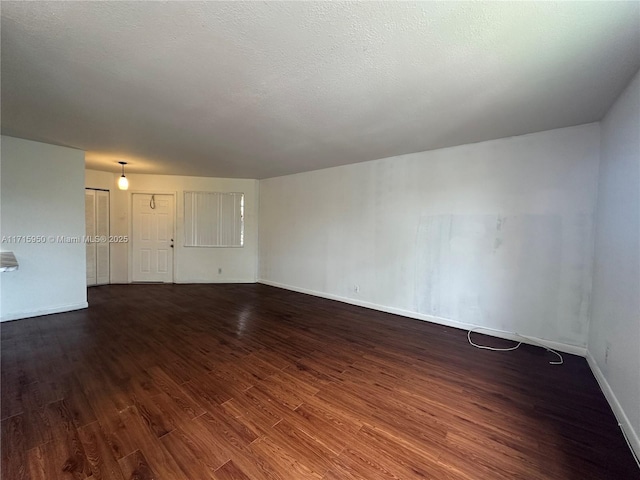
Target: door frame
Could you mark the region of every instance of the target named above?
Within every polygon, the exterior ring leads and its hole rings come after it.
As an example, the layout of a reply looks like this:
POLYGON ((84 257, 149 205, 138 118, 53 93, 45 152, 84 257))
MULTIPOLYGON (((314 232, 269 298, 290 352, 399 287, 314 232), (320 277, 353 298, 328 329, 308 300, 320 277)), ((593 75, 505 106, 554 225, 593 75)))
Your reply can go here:
POLYGON ((172 259, 172 274, 171 283, 175 283, 175 279, 177 260, 177 239, 176 235, 177 229, 177 212, 178 208, 177 201, 178 196, 176 192, 164 192, 156 190, 130 190, 127 199, 127 207, 129 218, 128 266, 128 282, 129 284, 133 283, 133 224, 134 220, 133 209, 133 194, 156 195, 169 195, 173 197, 174 208, 173 223, 173 233, 174 245, 172 259))

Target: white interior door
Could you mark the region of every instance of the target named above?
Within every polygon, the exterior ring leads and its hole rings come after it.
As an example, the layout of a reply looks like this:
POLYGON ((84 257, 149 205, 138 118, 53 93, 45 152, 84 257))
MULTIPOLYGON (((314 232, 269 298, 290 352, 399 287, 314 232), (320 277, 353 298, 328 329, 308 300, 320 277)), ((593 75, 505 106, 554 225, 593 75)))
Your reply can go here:
MULTIPOLYGON (((88 189, 85 192, 85 233, 87 237, 94 237, 96 234, 96 191, 88 189)), ((96 244, 92 242, 86 242, 86 280, 88 286, 97 285, 96 255, 96 244)))
POLYGON ((173 246, 174 224, 174 195, 158 194, 133 194, 132 257, 132 281, 137 282, 158 282, 173 283, 173 246))
POLYGON ((108 241, 110 232, 109 225, 109 192, 103 190, 85 189, 85 234, 90 241, 85 241, 86 249, 86 277, 88 286, 97 285, 108 284, 110 279, 110 257, 110 245, 108 241), (94 239, 106 239, 95 243, 94 239))
POLYGON ((96 244, 96 249, 95 253, 96 259, 96 284, 101 285, 110 283, 110 247, 109 238, 110 234, 109 221, 110 212, 109 207, 109 191, 97 190, 95 193, 96 204, 95 225, 95 235, 102 240, 96 244))

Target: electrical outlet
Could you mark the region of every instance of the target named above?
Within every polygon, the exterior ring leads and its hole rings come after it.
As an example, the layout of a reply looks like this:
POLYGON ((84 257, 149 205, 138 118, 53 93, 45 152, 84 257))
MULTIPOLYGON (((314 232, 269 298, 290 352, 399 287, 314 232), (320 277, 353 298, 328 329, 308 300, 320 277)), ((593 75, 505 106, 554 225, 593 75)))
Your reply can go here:
POLYGON ((360 289, 359 285, 355 284, 357 285, 354 285, 354 291, 355 293, 359 293, 360 289))
POLYGON ((222 274, 222 268, 218 268, 218 274, 222 274))
POLYGON ((605 356, 604 360, 605 364, 607 364, 611 349, 611 344, 610 342, 606 342, 605 349, 605 356))

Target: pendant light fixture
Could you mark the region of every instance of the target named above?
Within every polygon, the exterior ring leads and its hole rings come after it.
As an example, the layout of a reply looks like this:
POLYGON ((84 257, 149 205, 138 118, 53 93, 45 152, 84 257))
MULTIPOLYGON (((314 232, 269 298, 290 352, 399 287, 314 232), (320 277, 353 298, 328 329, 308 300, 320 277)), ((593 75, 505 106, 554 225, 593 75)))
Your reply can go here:
POLYGON ((118 188, 121 190, 127 190, 129 185, 128 179, 126 177, 124 171, 124 167, 127 163, 128 162, 119 161, 118 163, 123 166, 122 167, 122 174, 118 181, 118 188))

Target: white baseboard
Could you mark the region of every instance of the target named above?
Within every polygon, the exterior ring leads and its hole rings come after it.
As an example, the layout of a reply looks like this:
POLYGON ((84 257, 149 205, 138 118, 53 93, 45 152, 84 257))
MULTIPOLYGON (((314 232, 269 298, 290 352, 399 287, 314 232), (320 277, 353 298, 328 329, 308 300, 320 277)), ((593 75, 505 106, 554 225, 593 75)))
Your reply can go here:
POLYGON ((4 315, 0 318, 0 322, 16 320, 46 315, 71 311, 88 308, 88 302, 82 302, 75 304, 69 304, 40 310, 25 312, 21 312, 4 315))
POLYGON ((110 285, 132 285, 155 284, 163 284, 167 285, 174 284, 228 284, 232 283, 243 284, 255 284, 257 280, 243 278, 243 279, 226 278, 218 280, 190 279, 182 279, 167 283, 157 282, 131 282, 127 281, 121 282, 111 282, 110 285))
POLYGON ((456 328, 465 330, 476 329, 482 333, 501 338, 510 340, 521 341, 528 344, 540 346, 540 344, 555 350, 584 357, 586 354, 586 347, 579 346, 552 341, 528 336, 528 339, 517 336, 510 332, 503 331, 435 316, 433 316, 359 300, 293 286, 258 278, 257 283, 258 283, 329 299, 384 312, 456 328))
POLYGON ((613 412, 637 459, 640 458, 640 438, 619 402, 615 394, 595 360, 589 351, 587 351, 586 358, 589 365, 599 385, 613 412))
POLYGON ((257 282, 253 279, 248 279, 244 278, 240 279, 232 278, 223 278, 214 280, 208 279, 181 279, 174 282, 176 284, 229 284, 233 283, 242 284, 254 284, 257 282))

